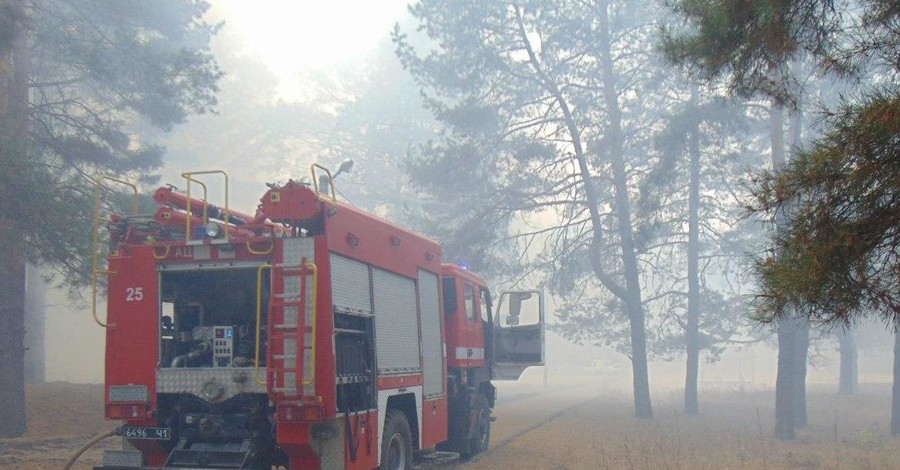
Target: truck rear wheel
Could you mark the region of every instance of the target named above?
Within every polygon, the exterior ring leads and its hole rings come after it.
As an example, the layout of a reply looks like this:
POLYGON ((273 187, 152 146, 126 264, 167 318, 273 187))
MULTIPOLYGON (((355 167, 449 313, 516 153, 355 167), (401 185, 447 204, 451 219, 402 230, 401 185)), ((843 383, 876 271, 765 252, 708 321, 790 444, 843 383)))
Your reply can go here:
POLYGON ((479 394, 475 401, 473 412, 475 416, 473 435, 467 444, 467 450, 461 454, 463 458, 467 459, 488 449, 490 439, 491 411, 489 406, 487 397, 483 394, 479 394))
POLYGON ((412 469, 413 465, 412 450, 413 450, 411 433, 410 427, 405 414, 397 409, 388 410, 385 420, 384 430, 381 449, 381 464, 379 468, 382 470, 407 470, 412 469))

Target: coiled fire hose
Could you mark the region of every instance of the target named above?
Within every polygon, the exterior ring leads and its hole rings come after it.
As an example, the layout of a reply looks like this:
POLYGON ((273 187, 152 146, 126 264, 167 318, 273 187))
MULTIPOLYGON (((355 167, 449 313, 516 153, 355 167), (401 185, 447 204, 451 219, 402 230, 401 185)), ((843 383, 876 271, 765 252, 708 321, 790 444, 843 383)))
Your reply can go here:
POLYGON ((63 470, 69 470, 84 452, 106 438, 121 434, 120 433, 121 428, 116 428, 105 433, 96 435, 77 451, 69 460, 63 468, 63 470))

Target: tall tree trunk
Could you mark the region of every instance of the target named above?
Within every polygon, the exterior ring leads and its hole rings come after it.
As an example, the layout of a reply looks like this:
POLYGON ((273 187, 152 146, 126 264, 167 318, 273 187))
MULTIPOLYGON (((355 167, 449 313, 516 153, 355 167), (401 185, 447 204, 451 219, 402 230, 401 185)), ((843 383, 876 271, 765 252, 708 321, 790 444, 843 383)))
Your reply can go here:
POLYGON ((635 413, 638 418, 653 418, 649 387, 649 377, 646 338, 645 316, 642 303, 639 272, 631 222, 630 199, 628 192, 621 123, 622 119, 617 95, 616 80, 609 36, 608 5, 604 0, 598 3, 600 30, 598 34, 599 48, 602 57, 600 63, 605 102, 608 115, 607 139, 614 183, 614 202, 624 270, 624 286, 607 276, 599 261, 597 250, 603 229, 599 208, 600 203, 581 142, 580 130, 568 104, 559 87, 543 70, 529 42, 518 6, 519 32, 531 64, 546 88, 555 98, 564 117, 564 122, 570 134, 574 152, 584 184, 585 193, 594 233, 591 261, 592 267, 600 282, 624 303, 630 326, 635 413))
MULTIPOLYGON (((24 377, 24 327, 25 263, 21 238, 12 219, 0 217, 0 326, 0 407, 0 437, 17 437, 23 435, 26 429, 24 377)), ((0 145, 5 171, 16 171, 8 166, 8 158, 27 151, 28 75, 28 62, 26 28, 21 27, 9 54, 0 58, 0 145)), ((24 18, 25 4, 23 0, 16 0, 11 5, 17 18, 24 18)))
MULTIPOLYGON (((796 324, 788 313, 777 320, 778 354, 776 385, 775 436, 779 439, 784 440, 793 439, 795 435, 794 390, 795 390, 794 367, 796 360, 796 341, 795 328, 796 324)), ((773 101, 770 111, 771 156, 774 169, 778 169, 784 166, 785 162, 784 147, 784 110, 773 101)), ((777 213, 775 224, 780 224, 783 215, 777 213)))
POLYGON ((26 383, 42 383, 46 381, 45 368, 45 346, 44 342, 45 324, 46 285, 41 275, 40 269, 29 263, 26 267, 25 322, 25 353, 24 376, 26 383))
MULTIPOLYGON (((684 413, 689 414, 699 414, 698 390, 700 345, 699 324, 700 311, 699 258, 700 163, 699 140, 699 122, 695 122, 692 126, 689 138, 689 181, 688 236, 687 259, 688 293, 687 315, 685 336, 686 340, 686 368, 684 413)), ((698 94, 696 85, 691 86, 691 107, 695 109, 697 104, 698 94)))
POLYGON ((895 320, 894 327, 895 342, 894 349, 893 377, 892 398, 891 431, 891 434, 895 436, 900 435, 900 320, 895 320))
POLYGON ((851 395, 857 393, 858 389, 858 352, 856 342, 852 330, 848 327, 839 329, 838 334, 840 353, 840 365, 839 388, 838 393, 842 395, 851 395))
POLYGON ((782 440, 794 439, 795 434, 794 391, 794 385, 793 368, 796 356, 795 349, 797 344, 793 319, 780 319, 777 326, 778 354, 776 385, 775 438, 782 440))
POLYGON ((626 307, 629 311, 629 321, 631 330, 633 383, 635 415, 637 418, 648 419, 653 419, 653 412, 649 386, 649 371, 646 342, 645 318, 639 298, 633 299, 626 307))
POLYGON ((646 336, 645 314, 643 310, 639 272, 633 234, 628 186, 628 177, 625 165, 621 110, 619 105, 611 46, 608 12, 609 4, 601 0, 598 4, 598 17, 599 21, 598 44, 601 57, 601 79, 608 118, 606 133, 607 150, 611 159, 615 193, 614 197, 624 272, 626 297, 624 300, 630 326, 635 417, 651 419, 653 415, 649 386, 649 375, 646 336))
MULTIPOLYGON (((794 379, 793 391, 795 426, 804 427, 808 424, 808 417, 806 401, 806 386, 807 364, 810 341, 810 323, 808 318, 797 318, 795 336, 797 343, 795 350, 794 367, 793 375, 794 379)), ((789 126, 790 144, 790 151, 792 157, 802 144, 802 103, 798 97, 797 109, 791 113, 789 126)), ((799 64, 795 64, 794 68, 799 68, 799 64)))
POLYGON ((592 267, 600 282, 624 303, 630 326, 635 412, 636 417, 651 419, 653 415, 650 397, 645 318, 642 303, 639 272, 633 234, 623 144, 621 111, 618 102, 613 60, 611 52, 607 2, 601 0, 598 5, 599 19, 598 47, 602 57, 600 62, 604 99, 607 109, 608 125, 606 131, 607 150, 611 160, 614 185, 614 202, 624 270, 624 286, 607 276, 599 261, 597 250, 603 229, 599 208, 599 200, 581 142, 580 129, 563 94, 553 79, 546 74, 532 49, 523 24, 520 10, 515 6, 519 22, 519 32, 529 57, 529 61, 546 88, 555 98, 564 117, 564 122, 570 134, 574 152, 584 184, 585 193, 594 233, 591 261, 592 267))
POLYGON ((24 322, 25 264, 21 254, 21 246, 15 242, 15 231, 11 222, 7 219, 1 219, 0 225, 0 289, 0 364, 0 437, 17 437, 23 435, 26 429, 24 378, 24 322))
POLYGON ((807 365, 808 354, 810 343, 810 324, 808 318, 796 318, 795 333, 795 339, 796 343, 793 370, 794 385, 793 386, 793 398, 794 402, 793 409, 795 426, 800 427, 805 427, 808 423, 808 417, 806 401, 806 387, 807 365))

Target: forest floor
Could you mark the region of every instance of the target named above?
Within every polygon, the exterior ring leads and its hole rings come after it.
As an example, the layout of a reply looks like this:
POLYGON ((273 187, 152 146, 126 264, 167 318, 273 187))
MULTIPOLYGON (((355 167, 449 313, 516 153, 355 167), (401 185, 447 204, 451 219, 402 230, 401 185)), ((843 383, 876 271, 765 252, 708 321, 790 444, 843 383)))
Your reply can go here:
MULTIPOLYGON (((596 378, 583 378, 563 383, 552 380, 547 388, 539 380, 500 385, 489 450, 466 463, 453 458, 423 458, 420 469, 648 469, 877 469, 900 468, 900 438, 890 437, 890 386, 886 384, 864 384, 857 395, 847 397, 834 394, 835 386, 810 386, 808 404, 810 425, 798 431, 795 441, 781 442, 774 440, 774 390, 703 391, 700 416, 683 415, 680 392, 663 392, 653 395, 655 420, 635 420, 630 395, 605 386, 596 378)), ((116 427, 116 423, 103 420, 103 386, 61 383, 30 386, 27 391, 29 425, 26 437, 0 440, 0 469, 58 469, 93 436, 116 427)), ((99 462, 104 448, 117 448, 121 443, 114 436, 85 453, 73 469, 90 469, 99 462)))
MULTIPOLYGON (((96 384, 75 384, 62 382, 26 386, 26 408, 27 431, 25 436, 12 439, 0 439, 0 469, 57 470, 62 469, 76 451, 89 441, 92 436, 114 429, 119 423, 104 420, 104 386, 96 384)), ((103 448, 121 448, 121 442, 114 437, 102 441, 84 454, 72 469, 92 469, 94 464, 99 464, 103 448)))
POLYGON ((445 468, 476 469, 510 468, 531 469, 616 469, 634 470, 757 469, 900 469, 900 438, 890 436, 890 384, 866 384, 855 396, 837 396, 836 385, 810 386, 808 397, 809 426, 797 430, 796 440, 785 442, 774 440, 774 390, 753 390, 707 391, 700 395, 701 415, 684 415, 682 392, 658 393, 653 396, 655 419, 640 420, 633 418, 633 404, 630 394, 586 386, 519 399, 514 394, 504 401, 502 392, 494 412, 496 416, 489 450, 467 463, 455 463, 445 468))

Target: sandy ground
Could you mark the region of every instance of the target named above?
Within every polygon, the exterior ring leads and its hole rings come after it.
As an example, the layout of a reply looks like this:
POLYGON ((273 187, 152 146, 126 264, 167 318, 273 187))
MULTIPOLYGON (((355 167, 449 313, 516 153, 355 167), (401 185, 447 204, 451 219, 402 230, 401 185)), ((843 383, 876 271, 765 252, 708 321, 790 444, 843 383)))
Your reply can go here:
MULTIPOLYGON (((809 398, 810 425, 798 432, 797 440, 785 443, 772 439, 774 392, 770 390, 737 390, 702 393, 700 416, 686 416, 681 411, 681 394, 675 391, 657 393, 653 395, 655 420, 634 419, 631 398, 624 390, 611 388, 595 377, 551 384, 545 388, 540 380, 521 383, 501 383, 489 450, 466 463, 449 454, 423 458, 418 469, 627 469, 877 469, 900 468, 900 439, 889 436, 890 390, 889 385, 865 385, 859 395, 839 398, 832 387, 811 387, 809 398)), ((24 438, 0 440, 0 469, 60 469, 77 449, 94 436, 117 425, 103 420, 102 386, 55 383, 28 389, 29 431, 24 438)), ((118 438, 111 438, 86 453, 74 468, 89 469, 100 461, 103 447, 118 448, 118 438)))
MULTIPOLYGON (((119 423, 105 421, 103 409, 103 386, 94 384, 75 384, 56 382, 48 384, 29 386, 26 390, 27 414, 27 432, 24 437, 13 439, 0 439, 0 469, 57 470, 63 468, 72 455, 95 435, 108 431, 116 427, 119 423)), ((72 469, 91 469, 93 464, 100 462, 103 447, 114 448, 121 445, 114 436, 102 442, 86 453, 72 469)))
POLYGON ((601 383, 568 388, 531 386, 533 392, 522 395, 514 394, 521 384, 506 386, 494 411, 496 416, 489 450, 469 462, 453 462, 440 467, 473 470, 505 468, 518 469, 624 469, 628 470, 763 469, 900 469, 900 438, 890 436, 890 386, 886 384, 865 385, 857 396, 847 397, 835 395, 836 385, 810 386, 808 398, 809 425, 797 431, 797 439, 783 443, 774 439, 774 390, 730 390, 710 391, 700 394, 701 413, 698 417, 683 414, 683 396, 679 391, 659 392, 653 395, 654 420, 634 419, 631 395, 623 390, 608 389, 601 383))

